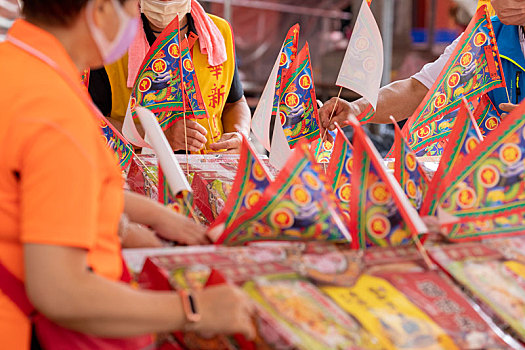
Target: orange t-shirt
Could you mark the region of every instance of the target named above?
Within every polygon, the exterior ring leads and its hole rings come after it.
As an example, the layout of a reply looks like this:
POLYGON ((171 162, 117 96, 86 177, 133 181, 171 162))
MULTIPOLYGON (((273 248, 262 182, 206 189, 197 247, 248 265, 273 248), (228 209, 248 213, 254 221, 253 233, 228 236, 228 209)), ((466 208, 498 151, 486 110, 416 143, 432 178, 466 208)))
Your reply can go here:
MULTIPOLYGON (((117 163, 105 144, 93 112, 54 69, 10 42, 2 42, 0 46, 0 109, 0 262, 17 277, 24 281, 23 243, 56 245, 82 248, 88 250, 88 262, 94 272, 111 279, 118 279, 121 273, 120 246, 117 231, 119 218, 123 208, 122 178, 117 163)), ((52 60, 74 81, 80 83, 80 74, 64 48, 54 36, 22 20, 17 20, 9 31, 9 35, 39 51, 52 60)), ((30 336, 30 325, 27 319, 10 300, 0 292, 0 349, 28 349, 30 336)))

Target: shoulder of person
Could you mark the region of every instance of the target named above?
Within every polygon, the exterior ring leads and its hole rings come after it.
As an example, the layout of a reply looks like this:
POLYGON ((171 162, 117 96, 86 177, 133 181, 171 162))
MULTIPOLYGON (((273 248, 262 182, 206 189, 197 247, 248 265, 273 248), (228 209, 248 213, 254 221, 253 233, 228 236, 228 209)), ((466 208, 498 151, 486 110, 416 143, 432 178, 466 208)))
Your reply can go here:
POLYGON ((212 14, 208 14, 208 15, 217 26, 225 38, 225 39, 234 37, 233 36, 232 32, 233 33, 231 25, 228 21, 218 16, 212 14))

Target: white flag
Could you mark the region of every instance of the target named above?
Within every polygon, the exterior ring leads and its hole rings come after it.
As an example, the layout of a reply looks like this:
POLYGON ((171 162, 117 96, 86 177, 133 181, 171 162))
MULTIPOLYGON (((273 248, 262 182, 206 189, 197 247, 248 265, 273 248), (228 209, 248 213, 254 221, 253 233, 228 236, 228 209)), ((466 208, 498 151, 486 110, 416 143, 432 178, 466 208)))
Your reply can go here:
POLYGON ((275 118, 271 150, 270 151, 269 160, 272 165, 278 169, 281 170, 284 166, 292 153, 283 129, 281 124, 281 120, 278 116, 277 118, 275 118))
POLYGON ((161 167, 172 192, 175 194, 184 190, 191 191, 191 188, 160 126, 154 114, 149 110, 142 107, 137 107, 136 112, 146 133, 147 137, 156 153, 158 161, 161 167))
POLYGON ((259 101, 258 105, 254 113, 251 123, 251 128, 258 141, 264 146, 267 151, 270 151, 270 144, 269 131, 276 85, 277 77, 279 69, 280 55, 277 58, 259 101))
POLYGON ((122 133, 126 139, 130 141, 134 145, 138 147, 145 148, 151 148, 151 146, 142 138, 137 129, 132 116, 131 109, 131 100, 129 101, 122 128, 122 133))
POLYGON ((361 95, 376 109, 377 99, 381 81, 383 69, 383 46, 380 32, 374 17, 366 1, 363 0, 350 41, 347 48, 337 80, 336 85, 352 90, 361 95))

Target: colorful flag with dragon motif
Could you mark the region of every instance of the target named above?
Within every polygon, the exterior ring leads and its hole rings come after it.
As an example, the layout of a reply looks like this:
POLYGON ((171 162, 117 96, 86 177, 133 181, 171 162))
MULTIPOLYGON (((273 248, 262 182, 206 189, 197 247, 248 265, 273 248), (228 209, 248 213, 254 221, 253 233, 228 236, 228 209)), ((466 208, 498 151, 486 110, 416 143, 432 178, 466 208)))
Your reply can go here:
POLYGON ((279 58, 279 67, 277 73, 277 77, 275 87, 275 91, 273 101, 272 116, 276 117, 278 115, 282 84, 287 71, 295 60, 297 56, 298 50, 298 43, 300 28, 299 24, 296 24, 290 28, 287 34, 281 50, 279 58))
POLYGON ((122 170, 127 169, 131 162, 133 155, 133 148, 129 143, 100 113, 99 117, 100 123, 100 127, 106 142, 107 146, 114 152, 120 166, 122 170))
POLYGON ((163 131, 186 115, 187 118, 193 116, 199 119, 207 117, 206 109, 199 88, 187 40, 180 41, 178 20, 176 17, 161 33, 149 50, 143 62, 131 94, 130 103, 131 114, 135 119, 136 115, 135 110, 136 106, 141 106, 150 109, 156 116, 163 131), (183 77, 184 86, 180 84, 183 77))
POLYGON ((326 164, 329 163, 334 149, 334 145, 337 135, 337 131, 328 130, 327 132, 329 133, 332 139, 331 141, 327 139, 323 142, 321 138, 316 139, 312 144, 312 151, 317 162, 326 164))
POLYGON ((430 185, 429 190, 421 208, 421 215, 435 215, 437 208, 437 200, 439 196, 439 190, 446 174, 457 164, 461 164, 463 158, 472 152, 481 142, 483 138, 477 124, 468 107, 464 100, 460 107, 450 136, 446 145, 437 170, 434 175, 430 185))
POLYGON ((353 166, 353 148, 351 144, 341 128, 336 123, 337 132, 340 136, 334 142, 332 157, 328 166, 327 173, 328 179, 331 181, 332 189, 347 220, 349 223, 350 217, 351 183, 351 177, 353 166))
MULTIPOLYGON (((172 192, 160 165, 158 165, 158 201, 165 206, 182 215, 189 217, 192 215, 188 207, 189 204, 186 203, 191 203, 191 192, 183 191, 176 195, 172 192)), ((187 180, 191 182, 191 178, 187 180)))
POLYGON ((353 157, 353 164, 351 186, 350 228, 354 247, 364 249, 375 246, 394 246, 411 243, 413 235, 427 233, 427 228, 395 179, 386 169, 379 154, 355 117, 351 123, 354 128, 353 157))
POLYGON ((266 189, 257 204, 234 221, 219 237, 215 237, 216 244, 239 245, 255 241, 319 241, 348 242, 350 238, 345 225, 341 219, 342 215, 329 186, 325 175, 311 154, 306 141, 301 141, 297 146, 291 158, 275 180, 266 189))
POLYGON ((458 240, 471 240, 490 237, 505 234, 509 235, 521 230, 523 226, 523 214, 525 210, 525 104, 521 104, 502 121, 499 127, 488 135, 480 145, 454 165, 440 185, 438 203, 446 212, 459 218, 461 222, 450 238, 458 240))
POLYGON ((405 137, 410 136, 409 140, 411 149, 417 153, 426 148, 432 143, 434 134, 430 123, 453 110, 458 106, 463 97, 470 101, 496 88, 505 87, 505 82, 499 54, 491 21, 485 7, 480 7, 476 13, 454 50, 443 70, 423 101, 411 117, 403 131, 405 137))
POLYGON ((394 171, 394 176, 398 181, 411 203, 416 210, 420 209, 424 198, 426 197, 429 187, 430 181, 422 167, 419 163, 414 152, 411 150, 402 134, 401 130, 394 119, 395 134, 394 151, 395 158, 394 171))
POLYGON ((374 17, 369 7, 370 1, 362 1, 360 11, 339 72, 336 85, 355 91, 368 101, 375 110, 383 71, 383 45, 380 32, 374 17))
POLYGON ((237 171, 230 194, 224 207, 211 226, 211 229, 219 225, 224 224, 227 229, 235 219, 241 216, 257 204, 266 188, 267 188, 272 180, 272 178, 265 166, 258 157, 256 152, 245 137, 243 137, 243 142, 237 171))
POLYGON ((501 121, 501 117, 498 111, 489 97, 485 93, 481 98, 477 107, 474 113, 478 125, 482 135, 487 136, 491 132, 497 128, 501 121))
POLYGON ((268 80, 260 97, 259 102, 252 118, 251 128, 253 133, 258 140, 269 153, 271 149, 270 144, 270 124, 277 114, 280 94, 280 89, 283 70, 287 69, 297 54, 297 46, 299 30, 299 25, 297 24, 290 28, 273 67, 268 80))
POLYGON ((85 69, 81 74, 81 81, 86 88, 89 87, 90 69, 85 69))
POLYGON ((305 139, 311 142, 319 135, 318 113, 317 104, 308 44, 307 42, 290 66, 282 80, 279 107, 279 117, 287 140, 291 148, 294 148, 296 143, 301 139, 305 139))
POLYGON ((360 113, 360 115, 356 118, 361 122, 359 123, 364 124, 366 123, 374 116, 375 112, 371 104, 368 104, 364 111, 360 113))

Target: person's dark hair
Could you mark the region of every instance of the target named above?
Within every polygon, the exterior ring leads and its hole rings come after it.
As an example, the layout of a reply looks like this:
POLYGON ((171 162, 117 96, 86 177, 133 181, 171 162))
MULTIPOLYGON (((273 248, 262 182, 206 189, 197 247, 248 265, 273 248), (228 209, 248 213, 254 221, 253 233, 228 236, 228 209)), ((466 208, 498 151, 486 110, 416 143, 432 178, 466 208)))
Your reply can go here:
MULTIPOLYGON (((81 11, 90 0, 24 0, 23 2, 22 13, 26 19, 34 20, 51 25, 56 25, 67 26, 73 22, 81 11)), ((120 3, 124 3, 127 0, 119 0, 120 3)))

